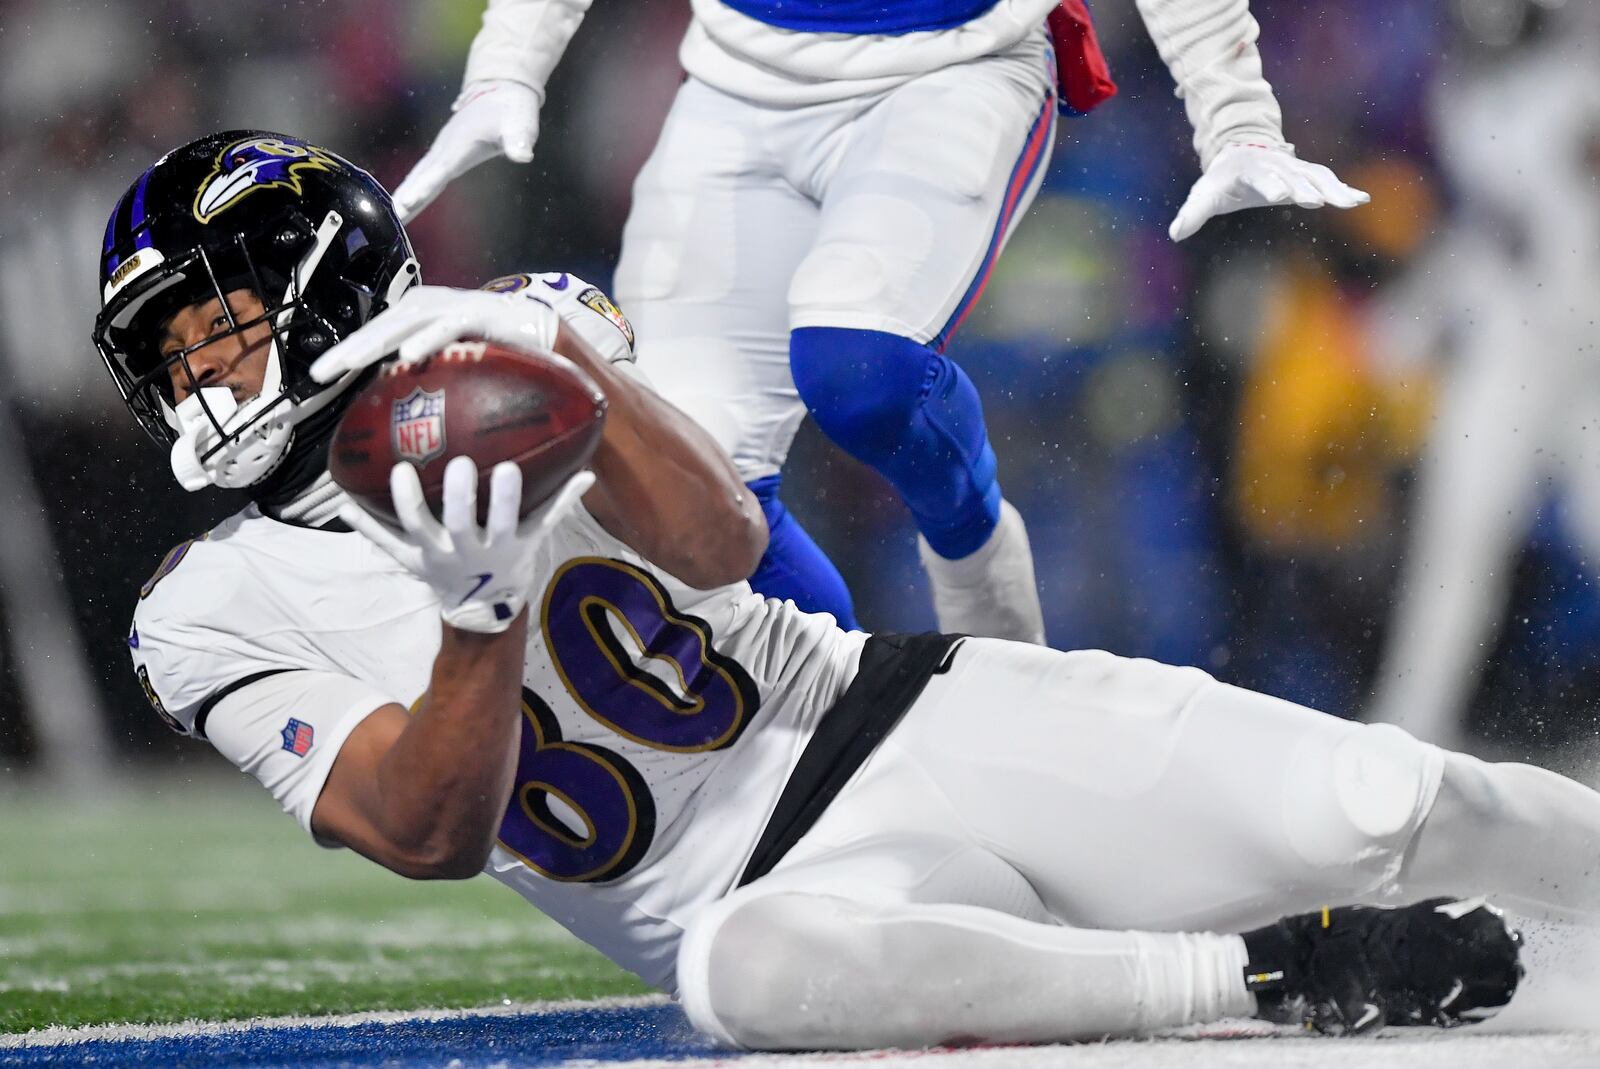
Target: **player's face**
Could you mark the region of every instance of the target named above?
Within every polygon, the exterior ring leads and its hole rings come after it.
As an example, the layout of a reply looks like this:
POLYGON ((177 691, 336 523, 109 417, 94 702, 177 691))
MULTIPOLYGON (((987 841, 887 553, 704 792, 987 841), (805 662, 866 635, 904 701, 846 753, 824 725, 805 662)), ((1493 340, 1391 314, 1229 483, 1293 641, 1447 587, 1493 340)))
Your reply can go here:
POLYGON ((263 385, 271 340, 271 329, 263 317, 264 307, 252 290, 238 289, 226 293, 227 309, 220 298, 212 298, 183 307, 164 324, 159 346, 163 360, 190 346, 200 345, 183 360, 173 361, 168 367, 176 402, 180 402, 198 387, 227 387, 240 405, 259 394, 263 385), (230 334, 229 310, 235 324, 254 324, 230 334))

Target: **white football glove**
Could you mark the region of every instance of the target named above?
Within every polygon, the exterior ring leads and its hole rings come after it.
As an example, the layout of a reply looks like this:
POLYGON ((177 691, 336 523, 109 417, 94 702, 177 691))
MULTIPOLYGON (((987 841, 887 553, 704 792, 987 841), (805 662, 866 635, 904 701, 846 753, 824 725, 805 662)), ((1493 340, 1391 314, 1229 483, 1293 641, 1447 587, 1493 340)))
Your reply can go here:
POLYGON ((493 467, 486 525, 477 524, 477 467, 469 456, 455 456, 446 466, 443 487, 442 525, 428 507, 416 468, 404 462, 391 468, 390 485, 395 512, 404 530, 398 534, 350 501, 340 509, 340 518, 391 554, 404 567, 429 585, 440 599, 443 622, 457 629, 482 633, 502 633, 525 607, 534 576, 537 549, 550 530, 568 513, 595 478, 587 471, 573 475, 551 499, 518 522, 522 474, 515 463, 503 462, 493 467))
POLYGON ((539 130, 539 112, 543 98, 541 93, 519 82, 497 79, 478 82, 465 88, 454 113, 439 132, 429 149, 395 190, 392 199, 402 222, 410 222, 455 178, 488 159, 502 154, 516 163, 530 162, 539 130))
POLYGON ((552 353, 561 322, 559 314, 546 303, 517 294, 416 285, 389 308, 322 355, 310 368, 312 379, 328 384, 349 371, 369 367, 398 350, 401 364, 416 362, 465 337, 481 338, 519 349, 552 353))
POLYGON ((1346 210, 1370 202, 1368 194, 1345 184, 1328 167, 1298 159, 1289 148, 1233 142, 1222 149, 1194 185, 1168 230, 1173 241, 1181 241, 1194 234, 1212 217, 1245 209, 1292 203, 1307 209, 1330 205, 1346 210))

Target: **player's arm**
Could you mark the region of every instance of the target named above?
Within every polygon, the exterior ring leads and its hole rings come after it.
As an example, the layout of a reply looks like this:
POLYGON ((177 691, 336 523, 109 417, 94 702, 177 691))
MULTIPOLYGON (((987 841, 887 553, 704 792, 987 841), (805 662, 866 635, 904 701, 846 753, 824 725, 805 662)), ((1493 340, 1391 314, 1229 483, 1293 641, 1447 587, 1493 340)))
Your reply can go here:
POLYGON ((472 42, 463 79, 463 87, 452 108, 454 112, 423 157, 395 190, 393 201, 403 221, 409 222, 455 178, 478 164, 501 154, 521 164, 532 158, 547 81, 588 10, 591 0, 488 0, 481 29, 472 42))
POLYGON ((1260 31, 1246 0, 1136 0, 1139 12, 1183 99, 1203 172, 1169 229, 1174 241, 1187 238, 1214 216, 1247 208, 1281 204, 1350 208, 1368 201, 1367 195, 1346 185, 1325 166, 1299 160, 1283 135, 1281 111, 1270 84, 1265 79, 1256 42, 1260 31))
MULTIPOLYGON (((248 579, 233 550, 203 539, 175 548, 141 592, 128 644, 138 681, 163 723, 183 734, 206 739, 237 767, 258 779, 291 816, 325 842, 349 846, 396 872, 413 878, 463 878, 479 871, 491 849, 510 786, 520 726, 522 669, 528 627, 525 606, 545 535, 586 489, 593 475, 576 475, 542 507, 519 521, 521 477, 515 465, 502 465, 492 473, 486 523, 478 524, 476 472, 470 459, 457 457, 446 470, 441 523, 429 510, 414 469, 405 464, 390 477, 400 535, 377 527, 372 558, 391 556, 432 590, 433 598, 407 585, 399 612, 437 605, 442 630, 427 689, 410 716, 391 690, 324 664, 297 664, 296 646, 246 637, 292 624, 260 580, 248 579)), ((376 525, 351 503, 343 514, 359 529, 376 525)))
POLYGON ((384 705, 355 726, 343 744, 312 813, 311 828, 321 839, 343 844, 399 874, 415 879, 464 879, 480 872, 488 856, 512 785, 520 726, 520 692, 527 622, 525 609, 503 633, 485 635, 444 625, 429 688, 413 716, 398 704, 384 705))
MULTIPOLYGON (((239 768, 255 776, 300 823, 326 844, 346 846, 409 878, 466 878, 482 870, 509 792, 519 728, 521 675, 527 614, 522 612, 500 633, 475 632, 445 624, 428 689, 413 715, 376 686, 331 670, 279 668, 256 672, 256 665, 225 669, 211 695, 169 716, 156 689, 185 698, 198 697, 189 679, 232 643, 208 641, 202 649, 186 649, 173 642, 174 628, 144 626, 146 640, 135 656, 140 681, 158 712, 175 730, 204 737, 239 768)), ((193 627, 177 633, 186 638, 205 633, 193 627)))
POLYGON ((753 573, 767 545, 767 526, 753 495, 742 482, 730 458, 705 431, 640 380, 599 357, 589 345, 563 323, 555 348, 593 376, 608 400, 606 425, 592 464, 597 481, 584 498, 584 505, 607 531, 686 584, 705 589, 743 580, 753 573))
POLYGON ((546 302, 509 293, 417 287, 386 312, 325 354, 312 369, 313 378, 323 382, 397 352, 401 361, 417 360, 462 337, 486 338, 515 347, 558 351, 594 377, 609 401, 606 425, 592 464, 597 482, 583 502, 603 527, 639 553, 688 585, 706 589, 748 578, 766 548, 767 528, 758 506, 720 446, 686 415, 656 394, 637 374, 623 371, 616 362, 606 359, 546 302))
POLYGON ((493 468, 486 522, 478 524, 477 469, 469 457, 457 456, 445 468, 441 519, 428 508, 415 467, 401 462, 391 471, 391 496, 402 531, 398 535, 350 503, 340 515, 432 588, 441 604, 442 636, 429 687, 413 717, 396 705, 384 705, 360 723, 345 741, 311 816, 312 831, 346 845, 399 873, 416 878, 467 878, 481 869, 492 847, 515 765, 527 623, 526 602, 535 572, 538 546, 594 480, 587 471, 574 476, 545 504, 519 520, 522 477, 516 464, 502 463, 493 468))

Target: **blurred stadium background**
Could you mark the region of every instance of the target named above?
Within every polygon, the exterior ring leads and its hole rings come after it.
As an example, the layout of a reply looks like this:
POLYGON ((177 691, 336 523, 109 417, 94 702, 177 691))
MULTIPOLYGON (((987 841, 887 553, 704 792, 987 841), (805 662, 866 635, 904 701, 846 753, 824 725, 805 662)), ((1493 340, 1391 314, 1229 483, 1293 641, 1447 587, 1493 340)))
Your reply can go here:
MULTIPOLYGON (((1600 106, 1594 124, 1552 149, 1573 178, 1552 183, 1496 137, 1549 108, 1549 85, 1600 100, 1599 4, 1584 0, 1252 0, 1288 134, 1303 156, 1329 163, 1375 202, 1354 212, 1259 211, 1214 223, 1182 247, 1164 231, 1197 165, 1170 81, 1127 0, 1094 0, 1122 94, 1090 119, 1065 122, 1044 189, 953 351, 983 391, 1008 494, 1030 520, 1051 643, 1198 664, 1220 677, 1349 716, 1370 707, 1436 415, 1463 354, 1498 315, 1511 339, 1487 358, 1551 382, 1556 373, 1542 361, 1578 368, 1555 392, 1574 407, 1509 414, 1527 383, 1512 376, 1503 389, 1512 436, 1600 411, 1600 106), (1551 267, 1539 256, 1537 219, 1571 220, 1567 243, 1588 253, 1560 271, 1577 293, 1557 313, 1534 302, 1551 267), (1449 105, 1491 88, 1502 127, 1449 105), (1572 312, 1555 334, 1514 328, 1572 312), (1497 287, 1477 270, 1487 260, 1517 281, 1497 287)), ((456 91, 482 5, 461 0, 0 0, 0 825, 48 819, 4 788, 239 779, 205 746, 174 738, 151 713, 129 668, 124 641, 136 589, 168 548, 230 512, 239 502, 219 493, 188 495, 124 411, 87 338, 95 309, 94 260, 108 209, 125 185, 162 151, 209 129, 252 126, 300 133, 362 163, 392 187, 434 135, 456 91)), ((467 286, 511 270, 565 269, 608 284, 634 174, 649 150, 680 76, 674 51, 689 5, 684 0, 598 0, 551 87, 533 165, 490 164, 461 180, 412 228, 427 278, 467 286)), ((1458 672, 1473 748, 1574 767, 1600 725, 1600 602, 1589 497, 1600 496, 1600 457, 1581 442, 1518 469, 1527 524, 1509 520, 1507 557, 1480 586, 1493 624, 1464 639, 1468 665, 1458 672)), ((922 629, 933 623, 905 512, 876 477, 804 431, 787 478, 789 504, 840 563, 872 628, 922 629)), ((34 851, 0 855, 0 881, 18 880, 34 851)))
MULTIPOLYGON (((1030 519, 1051 641, 1201 665, 1220 677, 1347 715, 1425 699, 1468 723, 1470 748, 1582 771, 1600 719, 1600 505, 1600 353, 1600 2, 1570 0, 1252 0, 1291 142, 1373 194, 1374 204, 1351 213, 1279 210, 1228 217, 1179 247, 1164 232, 1196 170, 1180 105, 1129 0, 1093 0, 1123 93, 1089 120, 1064 123, 1046 187, 953 350, 984 392, 1007 492, 1030 519), (1423 485, 1434 485, 1429 512, 1445 537, 1418 589, 1445 591, 1404 655, 1433 677, 1381 667, 1423 485)), ((136 591, 167 549, 236 509, 239 499, 182 492, 124 411, 90 344, 95 251, 113 198, 160 152, 204 131, 259 125, 302 134, 356 160, 393 186, 444 120, 482 4, 442 0, 0 0, 0 727, 0 1034, 57 1024, 447 1005, 638 991, 637 985, 497 889, 410 885, 349 857, 310 850, 287 820, 207 747, 169 735, 128 672, 124 638, 136 591)), ((552 85, 533 166, 490 163, 457 184, 412 228, 429 281, 468 286, 510 270, 565 269, 608 284, 631 184, 673 95, 686 0, 598 0, 552 85)), ((906 515, 880 481, 806 429, 789 470, 789 503, 842 565, 868 626, 918 630, 933 624, 906 515)))

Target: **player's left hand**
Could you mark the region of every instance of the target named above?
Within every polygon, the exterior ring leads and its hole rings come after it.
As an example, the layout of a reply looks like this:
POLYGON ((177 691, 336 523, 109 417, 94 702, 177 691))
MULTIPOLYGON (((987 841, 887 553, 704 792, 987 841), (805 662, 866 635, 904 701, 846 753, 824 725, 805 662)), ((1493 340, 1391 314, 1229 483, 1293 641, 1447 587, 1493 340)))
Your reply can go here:
POLYGON ((415 362, 464 337, 484 339, 516 348, 550 351, 555 343, 562 319, 549 304, 515 294, 419 285, 406 292, 395 304, 323 354, 312 366, 309 374, 319 383, 331 382, 348 372, 368 367, 397 352, 401 363, 415 362))
POLYGON ((501 154, 516 163, 530 162, 539 130, 539 111, 543 96, 530 87, 517 82, 497 79, 469 85, 458 107, 436 137, 432 145, 395 190, 392 199, 402 222, 410 223, 455 178, 488 159, 501 154))
POLYGON ((550 499, 519 520, 522 474, 516 463, 502 462, 492 469, 486 524, 477 523, 478 470, 470 457, 457 455, 450 460, 444 474, 442 514, 436 518, 427 503, 416 467, 406 462, 396 464, 390 474, 391 495, 401 530, 395 532, 351 500, 340 507, 339 518, 389 553, 398 563, 433 588, 440 599, 443 621, 456 629, 485 633, 502 633, 525 606, 534 573, 537 548, 595 480, 588 470, 572 475, 550 499))
POLYGON ((1306 209, 1329 205, 1346 210, 1369 202, 1369 195, 1344 183, 1328 167, 1298 159, 1289 148, 1235 142, 1222 149, 1194 185, 1168 230, 1173 241, 1182 241, 1197 232, 1212 217, 1245 209, 1292 203, 1306 209))

